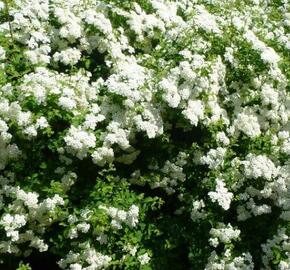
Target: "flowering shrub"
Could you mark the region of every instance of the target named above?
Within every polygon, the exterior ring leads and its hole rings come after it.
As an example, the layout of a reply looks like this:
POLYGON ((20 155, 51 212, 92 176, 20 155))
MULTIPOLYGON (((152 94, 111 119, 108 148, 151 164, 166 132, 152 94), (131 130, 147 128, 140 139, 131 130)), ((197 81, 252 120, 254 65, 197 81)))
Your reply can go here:
POLYGON ((121 269, 205 269, 209 270, 236 269, 290 269, 290 53, 290 6, 287 0, 178 0, 4 0, 0 5, 0 241, 1 269, 65 269, 74 270, 121 269))

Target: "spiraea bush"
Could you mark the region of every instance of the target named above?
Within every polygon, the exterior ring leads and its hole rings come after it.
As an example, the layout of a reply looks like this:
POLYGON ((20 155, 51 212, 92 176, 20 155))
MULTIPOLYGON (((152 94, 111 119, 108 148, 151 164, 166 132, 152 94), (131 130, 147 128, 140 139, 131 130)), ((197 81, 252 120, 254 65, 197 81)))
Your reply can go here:
POLYGON ((96 270, 100 269, 149 270, 175 270, 200 269, 213 270, 290 269, 290 40, 290 5, 287 0, 133 0, 3 0, 0 6, 0 269, 41 269, 96 270))

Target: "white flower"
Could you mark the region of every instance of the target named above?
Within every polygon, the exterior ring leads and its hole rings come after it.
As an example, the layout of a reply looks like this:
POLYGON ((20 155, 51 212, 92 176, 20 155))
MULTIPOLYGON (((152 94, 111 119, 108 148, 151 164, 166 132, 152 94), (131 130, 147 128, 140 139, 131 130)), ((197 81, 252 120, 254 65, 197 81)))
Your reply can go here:
POLYGON ((200 5, 196 6, 197 15, 195 17, 194 15, 194 20, 197 25, 201 28, 208 32, 219 33, 221 32, 216 21, 216 20, 215 16, 211 14, 206 10, 204 6, 200 5))
POLYGON ((162 119, 160 115, 160 111, 150 105, 148 105, 146 109, 142 112, 142 115, 138 114, 133 119, 135 123, 138 130, 145 131, 149 139, 154 138, 158 135, 162 134, 163 132, 163 123, 162 119))
POLYGON ((81 129, 80 127, 77 128, 73 126, 72 125, 67 134, 64 138, 64 142, 65 141, 67 145, 67 149, 69 152, 76 153, 77 157, 81 159, 85 157, 86 156, 89 149, 95 147, 96 141, 94 134, 81 129))
POLYGON ((30 245, 32 247, 37 248, 40 252, 44 252, 48 250, 48 245, 44 243, 45 242, 41 239, 37 237, 35 237, 31 240, 30 245))
POLYGON ((208 194, 212 202, 217 202, 224 210, 228 210, 230 207, 231 202, 233 197, 233 193, 229 192, 224 183, 222 179, 216 179, 216 191, 214 192, 209 192, 208 194))
POLYGON ((11 241, 14 242, 19 240, 19 232, 17 231, 10 230, 6 232, 6 236, 11 238, 11 241))
POLYGON ((125 221, 127 217, 127 215, 126 211, 122 210, 119 210, 117 213, 117 218, 122 221, 125 221))
POLYGON ((59 32, 60 36, 67 39, 72 42, 81 37, 81 26, 76 21, 72 20, 71 23, 68 23, 62 27, 61 28, 59 32))
POLYGON ((77 228, 71 228, 68 233, 68 238, 70 239, 74 239, 78 237, 78 233, 77 228))
POLYGON ((229 138, 228 138, 224 132, 218 132, 216 137, 218 142, 220 142, 225 145, 228 145, 230 142, 229 138))
POLYGON ((178 106, 181 100, 178 90, 175 84, 176 83, 165 78, 159 83, 160 88, 165 92, 162 96, 163 100, 167 102, 170 107, 175 108, 178 106))
POLYGON ((61 62, 66 65, 73 65, 77 63, 80 59, 81 57, 81 53, 78 49, 74 48, 70 48, 63 50, 60 52, 56 52, 53 56, 54 61, 58 61, 61 62))
POLYGON ((206 156, 202 156, 200 160, 202 164, 206 164, 208 165, 210 169, 214 169, 223 164, 225 155, 226 155, 226 148, 219 147, 216 149, 210 149, 206 156))
POLYGON ((94 163, 100 166, 104 166, 107 163, 112 163, 114 159, 114 153, 112 148, 102 147, 98 148, 92 153, 92 159, 94 163))
POLYGON ((290 155, 290 138, 286 140, 285 140, 282 145, 281 148, 281 150, 282 152, 287 154, 290 155))
POLYGON ((69 111, 75 108, 76 108, 76 102, 72 99, 69 97, 61 96, 59 99, 59 103, 58 101, 59 106, 60 106, 66 110, 70 110, 69 111))
POLYGON ((40 213, 43 211, 53 211, 57 205, 64 205, 64 201, 62 197, 61 197, 57 194, 52 197, 53 198, 48 198, 44 200, 43 201, 43 202, 39 204, 39 208, 38 209, 40 213))
POLYGON ((138 224, 139 210, 138 206, 134 205, 132 205, 129 210, 127 215, 127 219, 126 222, 130 227, 134 227, 138 224))
POLYGON ((26 126, 31 123, 31 112, 20 112, 18 113, 18 117, 17 121, 19 126, 26 126))
POLYGON ((234 62, 234 57, 233 52, 234 52, 233 48, 229 47, 226 47, 225 50, 225 55, 224 53, 225 60, 231 63, 232 65, 234 62))
POLYGON ((257 116, 253 114, 246 113, 242 112, 244 113, 239 113, 235 121, 236 128, 247 135, 248 136, 252 138, 259 136, 261 133, 259 121, 257 116))
POLYGON ((79 263, 75 263, 70 265, 70 270, 82 270, 83 268, 82 267, 79 263))
POLYGON ((27 192, 27 193, 23 190, 17 188, 15 192, 17 199, 23 201, 24 204, 30 208, 36 208, 38 205, 38 200, 39 194, 38 194, 34 192, 27 192))
POLYGON ((136 90, 144 84, 146 76, 145 77, 146 72, 145 68, 138 64, 134 57, 130 57, 123 61, 118 61, 116 69, 116 73, 111 75, 106 81, 106 86, 108 87, 108 91, 128 98, 134 100, 132 101, 137 101, 142 99, 142 95, 140 91, 136 90))
POLYGON ((23 130, 24 132, 24 133, 30 137, 36 137, 37 135, 37 130, 35 126, 33 125, 27 127, 23 130))
POLYGON ((149 255, 147 254, 149 253, 144 253, 146 254, 140 255, 139 254, 138 259, 141 265, 144 265, 149 263, 150 259, 149 255))
POLYGON ((262 52, 261 57, 261 59, 265 62, 271 64, 277 64, 279 62, 280 58, 280 56, 276 53, 274 49, 270 47, 265 48, 262 52))
POLYGON ((246 160, 243 163, 245 167, 244 172, 246 177, 249 178, 253 178, 258 179, 256 178, 263 177, 267 179, 267 180, 271 180, 271 178, 276 176, 278 171, 274 163, 268 158, 264 155, 259 155, 249 154, 246 156, 246 160))
POLYGON ((271 104, 275 106, 277 106, 279 105, 279 101, 278 100, 279 96, 278 92, 273 89, 269 84, 264 84, 262 87, 261 95, 262 101, 262 103, 266 105, 271 104))
MULTIPOLYGON (((229 243, 233 240, 236 240, 239 236, 241 231, 232 227, 231 224, 226 224, 228 225, 222 224, 218 224, 218 228, 213 228, 210 230, 210 234, 214 239, 218 239, 220 243, 229 243)), ((213 241, 216 242, 216 240, 213 241)))
POLYGON ((129 253, 131 256, 135 256, 137 252, 137 247, 135 246, 133 246, 129 244, 130 245, 125 246, 123 250, 129 252, 129 253))
POLYGON ((80 223, 76 226, 77 230, 83 232, 81 233, 86 233, 88 232, 90 228, 90 224, 83 222, 81 223, 80 223))
POLYGON ((107 35, 111 34, 112 32, 112 26, 110 20, 105 17, 104 14, 94 11, 96 10, 91 9, 89 10, 87 10, 84 14, 85 21, 89 24, 93 25, 104 34, 107 35))
POLYGON ((204 201, 202 200, 195 200, 194 202, 193 200, 191 215, 191 219, 194 221, 198 221, 200 219, 204 219, 206 217, 206 213, 204 209, 205 205, 204 201))
POLYGON ((105 116, 100 114, 98 115, 91 114, 87 114, 85 118, 85 122, 83 124, 84 127, 87 128, 94 130, 96 127, 97 123, 103 121, 105 118, 105 116))
POLYGON ((69 215, 68 218, 68 223, 72 224, 73 223, 77 222, 78 220, 77 216, 73 215, 69 215))
POLYGON ((133 228, 134 227, 138 224, 139 210, 138 206, 137 206, 133 204, 129 209, 127 212, 123 210, 118 209, 114 207, 110 207, 108 208, 104 206, 101 205, 99 208, 105 210, 109 216, 111 216, 112 219, 111 224, 114 228, 119 229, 123 228, 122 227, 122 223, 124 223, 133 228))
POLYGON ((36 123, 36 127, 42 129, 47 128, 49 125, 46 118, 42 116, 38 119, 37 119, 36 123))
POLYGON ((8 214, 4 214, 1 219, 0 221, 0 225, 4 226, 4 228, 6 232, 7 237, 11 237, 12 239, 12 241, 17 241, 19 238, 19 234, 17 230, 18 229, 24 226, 27 222, 27 218, 25 215, 19 214, 12 215, 8 214))
POLYGON ((188 107, 182 111, 182 114, 189 120, 192 125, 196 126, 198 123, 198 121, 204 118, 204 106, 201 100, 189 100, 188 103, 188 107))

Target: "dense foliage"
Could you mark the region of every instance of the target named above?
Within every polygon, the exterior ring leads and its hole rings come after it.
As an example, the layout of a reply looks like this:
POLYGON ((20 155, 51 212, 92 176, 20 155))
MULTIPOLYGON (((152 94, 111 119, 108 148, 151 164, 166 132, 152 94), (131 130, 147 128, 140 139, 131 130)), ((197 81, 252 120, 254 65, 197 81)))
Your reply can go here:
POLYGON ((204 269, 211 270, 290 269, 290 40, 290 5, 287 0, 74 0, 4 0, 0 6, 0 269, 36 270, 43 269, 95 270, 99 269, 152 270, 204 269))

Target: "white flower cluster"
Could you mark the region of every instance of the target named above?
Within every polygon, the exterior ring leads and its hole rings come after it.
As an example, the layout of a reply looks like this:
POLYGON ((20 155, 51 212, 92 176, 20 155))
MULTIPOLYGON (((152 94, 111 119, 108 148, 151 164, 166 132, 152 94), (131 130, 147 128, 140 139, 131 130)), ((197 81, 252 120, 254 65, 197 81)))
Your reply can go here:
POLYGON ((216 228, 212 228, 210 231, 211 238, 209 240, 210 244, 215 247, 220 243, 228 244, 231 243, 232 240, 236 240, 239 236, 240 234, 240 230, 236 229, 234 229, 230 224, 224 225, 226 224, 218 224, 218 227, 216 228))
POLYGON ((164 165, 160 170, 161 174, 165 176, 158 181, 156 181, 151 184, 151 188, 163 188, 167 193, 168 194, 172 194, 176 192, 175 188, 181 183, 185 181, 186 180, 186 176, 183 171, 183 165, 184 167, 187 163, 187 157, 186 153, 182 152, 180 152, 175 159, 174 162, 167 160, 164 165))
POLYGON ((134 205, 131 206, 128 211, 125 211, 114 207, 110 207, 102 206, 102 205, 98 208, 105 210, 108 215, 112 218, 111 225, 113 228, 118 229, 122 229, 122 224, 125 224, 133 228, 137 226, 138 222, 139 213, 139 209, 138 206, 134 205))
POLYGON ((236 121, 236 125, 238 130, 244 133, 248 136, 251 137, 255 137, 259 136, 261 132, 259 123, 258 118, 255 114, 246 113, 242 112, 243 113, 239 113, 235 121, 236 121))
POLYGON ((114 153, 112 148, 104 147, 100 147, 102 148, 98 148, 97 150, 93 152, 92 157, 93 162, 100 166, 104 166, 107 163, 112 163, 114 159, 114 153))
MULTIPOLYGON (((91 228, 92 227, 90 223, 92 216, 92 211, 88 209, 82 209, 79 216, 78 216, 74 214, 70 214, 67 219, 69 226, 70 229, 69 229, 67 237, 70 239, 75 239, 79 237, 79 233, 86 234, 88 233, 91 228)), ((104 236, 103 239, 105 243, 105 235, 102 235, 104 236)))
POLYGON ((0 253, 6 253, 6 252, 18 254, 18 255, 23 253, 26 257, 32 252, 31 248, 37 249, 41 252, 47 251, 48 246, 41 237, 45 230, 45 228, 50 226, 55 220, 51 217, 58 207, 62 207, 64 204, 64 200, 57 194, 50 198, 39 201, 39 194, 32 192, 26 192, 18 186, 15 187, 8 183, 14 181, 13 174, 7 178, 1 177, 1 208, 3 208, 7 200, 11 201, 6 211, 2 216, 0 220, 0 225, 3 226, 5 233, 7 239, 0 241, 0 253), (17 245, 28 242, 30 248, 24 251, 22 251, 17 245))
POLYGON ((83 130, 79 127, 77 128, 73 126, 72 125, 64 139, 64 140, 67 145, 67 151, 72 154, 74 154, 80 159, 82 159, 87 156, 87 153, 90 148, 94 148, 96 144, 96 139, 93 133, 90 133, 83 130))
POLYGON ((225 186, 224 181, 221 179, 216 179, 216 189, 213 193, 212 191, 208 193, 208 195, 210 198, 212 202, 217 202, 224 210, 228 210, 230 207, 231 202, 233 197, 233 193, 228 191, 228 190, 225 186))
POLYGON ((266 63, 277 65, 280 59, 279 55, 277 54, 273 48, 267 46, 261 41, 259 39, 255 34, 255 33, 250 30, 249 30, 244 34, 244 38, 253 46, 253 48, 261 53, 261 59, 266 63))
POLYGON ((271 268, 271 261, 275 259, 276 255, 275 256, 275 251, 277 251, 283 256, 278 265, 277 264, 279 270, 284 270, 289 269, 290 265, 290 240, 285 228, 282 228, 277 231, 277 234, 274 235, 272 239, 268 239, 266 243, 262 244, 263 257, 262 255, 263 264, 269 269, 271 268))
POLYGON ((194 202, 193 200, 193 205, 191 213, 191 219, 194 221, 199 221, 197 220, 202 219, 206 218, 206 212, 203 208, 205 207, 205 204, 203 200, 195 200, 194 202))
POLYGON ((56 52, 53 56, 54 61, 58 61, 61 62, 66 65, 73 65, 77 63, 80 59, 81 57, 81 53, 78 49, 72 48, 68 48, 70 49, 66 49, 60 52, 56 52))
POLYGON ((208 260, 208 262, 205 268, 205 270, 218 270, 225 269, 244 270, 253 270, 254 268, 253 260, 252 256, 248 253, 244 253, 239 256, 233 256, 230 250, 226 250, 222 259, 220 257, 215 251, 212 252, 208 260))
POLYGON ((148 254, 146 253, 142 254, 144 255, 140 255, 139 254, 138 259, 141 265, 143 265, 148 264, 148 263, 150 260, 150 258, 148 254))
POLYGON ((110 256, 104 255, 98 252, 92 247, 91 246, 89 242, 79 243, 79 249, 80 247, 81 251, 76 253, 72 251, 69 252, 64 259, 61 259, 58 264, 62 269, 79 270, 92 270, 105 269, 109 264, 112 259, 110 256))
POLYGON ((206 10, 204 6, 200 5, 196 7, 196 9, 197 15, 193 18, 195 24, 200 28, 206 31, 207 32, 212 32, 217 34, 221 33, 221 32, 218 25, 216 21, 216 17, 211 14, 206 10))
POLYGON ((211 169, 214 169, 218 167, 219 166, 223 165, 225 154, 226 156, 226 148, 219 147, 216 149, 210 149, 210 150, 207 154, 207 155, 201 157, 201 163, 204 164, 209 165, 207 166, 211 169))
POLYGON ((11 238, 12 241, 17 241, 19 238, 19 234, 17 229, 18 229, 22 227, 26 224, 26 216, 17 214, 15 215, 5 214, 1 219, 0 223, 4 228, 6 232, 6 236, 11 238))
POLYGON ((244 173, 247 178, 252 178, 256 179, 260 177, 263 177, 268 180, 271 180, 271 178, 276 176, 277 174, 277 170, 275 165, 270 159, 263 155, 258 155, 258 156, 251 154, 250 154, 246 156, 246 160, 243 163, 245 167, 244 173))

